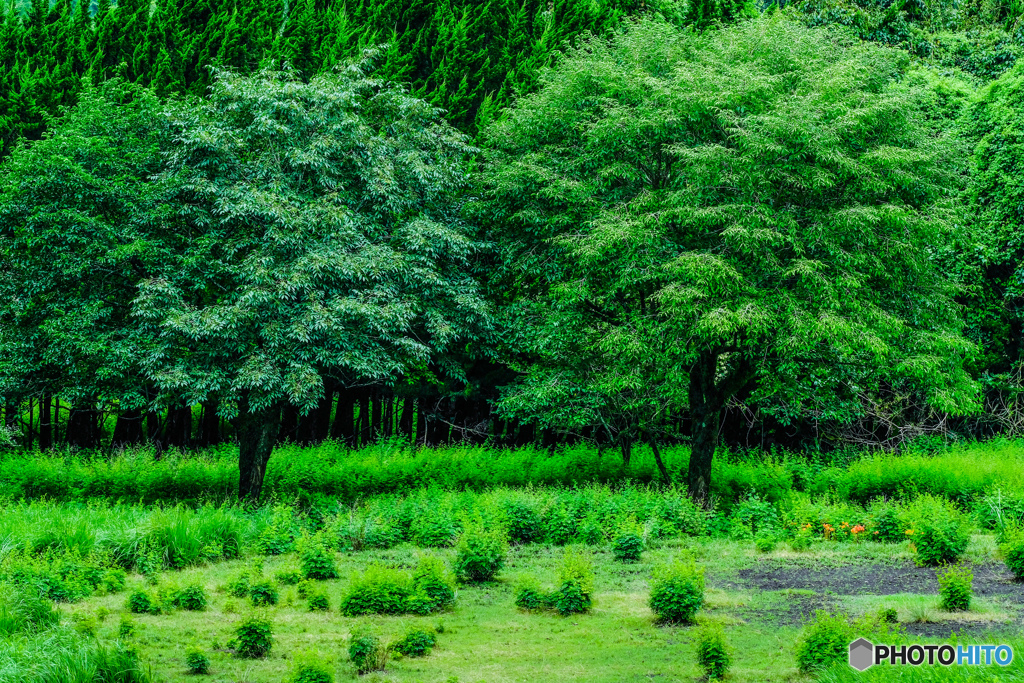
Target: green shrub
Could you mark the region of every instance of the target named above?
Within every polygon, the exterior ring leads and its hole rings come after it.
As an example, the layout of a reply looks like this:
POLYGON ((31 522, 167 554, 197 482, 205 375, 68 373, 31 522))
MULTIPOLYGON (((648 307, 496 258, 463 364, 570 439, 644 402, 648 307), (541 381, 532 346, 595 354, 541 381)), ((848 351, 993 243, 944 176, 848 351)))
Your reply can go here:
POLYGON ((406 572, 377 565, 372 565, 365 570, 361 576, 351 583, 341 600, 340 611, 343 616, 356 616, 372 614, 401 614, 407 612, 407 602, 413 591, 412 579, 406 572))
POLYGON ((551 596, 546 592, 542 590, 534 577, 526 577, 517 587, 515 593, 515 604, 518 608, 531 611, 545 610, 553 606, 551 596))
POLYGON ((869 537, 874 540, 887 543, 897 543, 905 540, 904 526, 899 519, 896 509, 889 505, 879 504, 873 509, 873 513, 869 523, 869 537))
POLYGON ((705 581, 703 568, 698 568, 693 561, 677 561, 661 567, 655 571, 649 601, 649 605, 661 623, 692 623, 698 611, 703 607, 705 594, 705 581))
POLYGON ((326 662, 320 657, 311 653, 304 653, 295 657, 291 676, 288 683, 334 683, 333 666, 326 662))
POLYGON ((937 579, 940 587, 941 607, 947 611, 965 611, 969 609, 972 596, 973 570, 968 566, 952 567, 937 571, 937 579))
POLYGON ((963 520, 955 518, 942 519, 932 518, 922 522, 913 535, 917 562, 924 566, 936 566, 958 562, 967 548, 970 539, 969 528, 963 520))
POLYGON ((755 547, 759 553, 769 553, 775 550, 777 542, 774 534, 762 532, 755 537, 755 547))
POLYGON ((419 559, 412 576, 414 591, 413 600, 416 604, 410 606, 409 612, 420 614, 444 610, 454 605, 456 599, 455 588, 455 577, 441 558, 430 555, 424 555, 419 559))
POLYGON ((457 545, 454 569, 459 579, 468 582, 478 582, 491 581, 504 565, 507 549, 507 543, 501 531, 486 532, 478 527, 471 527, 461 536, 457 545))
POLYGON ((265 581, 251 585, 249 594, 253 606, 257 607, 277 605, 278 600, 278 593, 273 583, 265 581))
POLYGON ((300 556, 303 577, 310 580, 326 580, 339 578, 333 555, 320 543, 313 541, 306 544, 302 550, 300 556))
POLYGON ((272 625, 269 619, 259 616, 253 615, 244 620, 237 628, 231 646, 235 651, 236 656, 246 658, 260 658, 265 656, 270 652, 274 641, 272 625))
POLYGON ((894 608, 884 608, 878 613, 878 618, 881 623, 890 624, 898 624, 898 611, 894 608))
POLYGON ((126 602, 126 607, 131 613, 138 614, 159 614, 161 611, 159 604, 148 592, 140 590, 136 590, 129 595, 126 602))
POLYGON ((507 527, 508 540, 514 544, 524 544, 540 541, 543 536, 542 518, 537 511, 528 505, 516 501, 505 505, 503 510, 507 527))
POLYGON ((252 578, 250 571, 242 571, 231 579, 226 586, 227 592, 232 596, 238 598, 248 597, 252 578))
POLYGON ((275 580, 282 585, 297 585, 302 579, 301 573, 297 570, 292 569, 290 570, 284 570, 280 571, 275 574, 275 580))
POLYGON ((432 548, 451 547, 458 537, 460 532, 459 525, 451 518, 444 514, 424 514, 416 519, 412 528, 413 541, 418 546, 426 548, 432 548))
POLYGON ((637 534, 628 532, 619 534, 612 542, 612 547, 615 560, 628 563, 636 562, 640 560, 644 546, 643 538, 637 534))
POLYGON ((103 572, 100 582, 100 586, 106 593, 116 593, 124 590, 126 586, 127 576, 125 569, 117 568, 109 568, 103 572))
POLYGON ((349 648, 349 656, 356 668, 358 674, 365 674, 374 671, 380 671, 385 669, 389 658, 389 648, 382 644, 379 639, 374 636, 360 633, 354 633, 349 648))
POLYGON ((589 555, 578 549, 572 548, 567 548, 559 568, 558 577, 558 583, 559 587, 551 597, 551 601, 555 609, 564 616, 570 614, 588 612, 592 604, 592 596, 594 585, 594 574, 592 565, 589 555))
POLYGON ((208 599, 204 587, 198 584, 192 584, 177 591, 174 596, 174 604, 178 607, 190 611, 203 611, 207 607, 208 599))
POLYGON ((118 637, 122 639, 128 639, 134 637, 137 629, 136 622, 132 619, 130 615, 121 615, 118 630, 118 637))
POLYGON ((790 542, 790 546, 794 551, 801 552, 809 550, 813 542, 813 536, 809 528, 799 528, 790 542))
POLYGON ((724 629, 720 624, 706 623, 699 628, 696 635, 697 644, 696 649, 698 667, 702 669, 708 679, 720 679, 724 677, 728 670, 731 663, 731 656, 725 640, 724 629))
POLYGON ((422 657, 428 655, 436 643, 435 635, 430 632, 417 629, 412 629, 402 639, 392 645, 392 649, 408 657, 422 657))
POLYGON ((1004 556, 1006 565, 1008 569, 1014 576, 1018 580, 1024 580, 1024 532, 1019 529, 1014 529, 1006 534, 1005 540, 1001 546, 1001 550, 1004 556))
POLYGON ((328 596, 322 592, 318 592, 310 595, 307 604, 309 612, 318 612, 329 611, 330 607, 328 596))
POLYGON ((806 673, 819 671, 846 660, 848 653, 848 647, 853 638, 852 630, 846 616, 841 614, 834 614, 819 610, 813 621, 806 625, 798 642, 796 655, 799 669, 806 673))
POLYGON ((189 647, 186 651, 185 661, 187 670, 190 674, 199 675, 209 674, 210 660, 202 649, 195 647, 189 647))

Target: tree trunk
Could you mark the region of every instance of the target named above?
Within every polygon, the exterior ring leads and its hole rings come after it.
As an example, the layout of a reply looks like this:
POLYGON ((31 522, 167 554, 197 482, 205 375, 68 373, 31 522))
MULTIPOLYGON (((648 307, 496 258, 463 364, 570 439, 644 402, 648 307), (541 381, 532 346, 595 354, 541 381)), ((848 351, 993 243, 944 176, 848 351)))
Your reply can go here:
POLYGON ((412 443, 413 433, 414 400, 410 397, 405 397, 402 402, 402 409, 398 424, 398 431, 401 436, 407 439, 412 443))
POLYGON ((419 445, 426 445, 427 434, 426 433, 426 414, 424 408, 424 400, 421 398, 417 400, 417 413, 415 443, 419 445))
POLYGON ((140 409, 119 411, 116 421, 111 446, 113 448, 124 447, 137 444, 142 441, 142 424, 143 416, 140 409))
POLYGON ((369 392, 364 389, 358 399, 358 407, 359 411, 357 428, 358 434, 358 443, 353 444, 356 447, 364 447, 369 443, 371 430, 370 419, 370 399, 369 392))
POLYGON ((220 416, 218 415, 219 403, 217 399, 211 399, 203 404, 202 414, 201 437, 201 443, 205 446, 212 446, 221 443, 220 422, 220 416))
POLYGON ((691 449, 688 472, 688 494, 697 501, 707 502, 710 490, 712 461, 717 444, 722 416, 727 400, 747 382, 750 371, 749 362, 744 358, 723 377, 716 379, 719 374, 719 353, 710 351, 703 354, 690 370, 689 400, 692 423, 691 438, 691 449))
POLYGON ((67 440, 70 446, 82 449, 93 449, 99 445, 99 412, 94 408, 83 408, 73 407, 70 412, 67 430, 67 440))
POLYGON ((372 393, 372 415, 370 433, 372 442, 376 442, 380 440, 382 435, 383 401, 381 389, 374 389, 372 393))
POLYGON ((167 445, 183 449, 187 448, 191 444, 192 424, 192 411, 191 406, 182 406, 175 408, 169 409, 168 414, 167 421, 165 425, 165 441, 167 445))
POLYGON ((331 437, 340 440, 350 447, 354 447, 355 436, 354 407, 355 403, 353 391, 343 386, 339 391, 334 423, 331 429, 331 437))
POLYGON ((254 503, 258 501, 261 493, 267 466, 272 450, 276 442, 281 422, 281 407, 277 406, 249 413, 247 400, 243 398, 240 402, 238 416, 234 422, 239 446, 239 500, 254 503))
POLYGON ((48 394, 43 394, 40 403, 39 442, 39 447, 41 451, 46 451, 51 449, 53 445, 53 435, 51 411, 51 396, 48 394))
POLYGON ((632 447, 632 439, 630 435, 627 431, 620 432, 620 445, 623 463, 623 468, 629 468, 630 464, 632 447))
POLYGON ((671 477, 667 469, 662 460, 659 448, 655 439, 648 435, 648 442, 654 456, 656 464, 666 485, 671 485, 672 483, 671 477))
POLYGON ((297 439, 297 429, 299 417, 298 409, 295 405, 287 404, 282 409, 282 414, 280 426, 278 432, 278 438, 279 442, 295 442, 297 439))

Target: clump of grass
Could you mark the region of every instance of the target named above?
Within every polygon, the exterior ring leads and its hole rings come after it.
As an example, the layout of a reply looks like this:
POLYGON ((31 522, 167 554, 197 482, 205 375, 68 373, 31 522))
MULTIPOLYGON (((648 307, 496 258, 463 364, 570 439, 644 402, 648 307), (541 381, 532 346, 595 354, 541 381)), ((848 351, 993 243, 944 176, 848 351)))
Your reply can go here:
POLYGON ((796 656, 799 669, 806 673, 820 671, 842 661, 847 657, 848 647, 852 639, 852 630, 846 615, 819 610, 812 621, 805 626, 797 645, 796 656))
POLYGON ((185 661, 188 672, 194 675, 204 675, 209 674, 210 664, 209 656, 200 648, 191 645, 186 651, 185 661))
POLYGON ((390 658, 390 647, 374 635, 357 632, 353 634, 348 651, 350 658, 356 669, 357 673, 361 675, 375 671, 384 671, 390 658))

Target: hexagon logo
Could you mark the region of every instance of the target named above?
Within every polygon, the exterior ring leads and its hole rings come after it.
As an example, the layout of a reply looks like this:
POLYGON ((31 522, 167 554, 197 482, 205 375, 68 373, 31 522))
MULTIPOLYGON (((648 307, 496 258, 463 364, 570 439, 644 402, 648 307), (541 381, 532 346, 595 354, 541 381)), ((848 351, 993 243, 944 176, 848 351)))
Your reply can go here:
POLYGON ((849 665, 859 671, 864 671, 873 665, 873 644, 864 638, 860 638, 849 645, 849 665))

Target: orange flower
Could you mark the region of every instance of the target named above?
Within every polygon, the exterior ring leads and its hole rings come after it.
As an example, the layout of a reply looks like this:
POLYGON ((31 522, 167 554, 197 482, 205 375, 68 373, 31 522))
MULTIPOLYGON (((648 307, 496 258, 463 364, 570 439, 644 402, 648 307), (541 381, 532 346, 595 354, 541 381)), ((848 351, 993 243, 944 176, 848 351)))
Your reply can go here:
POLYGON ((907 529, 905 532, 906 535, 911 535, 914 533, 913 529, 907 529))
POLYGON ((865 526, 858 524, 852 528, 851 533, 855 535, 865 530, 865 526))

